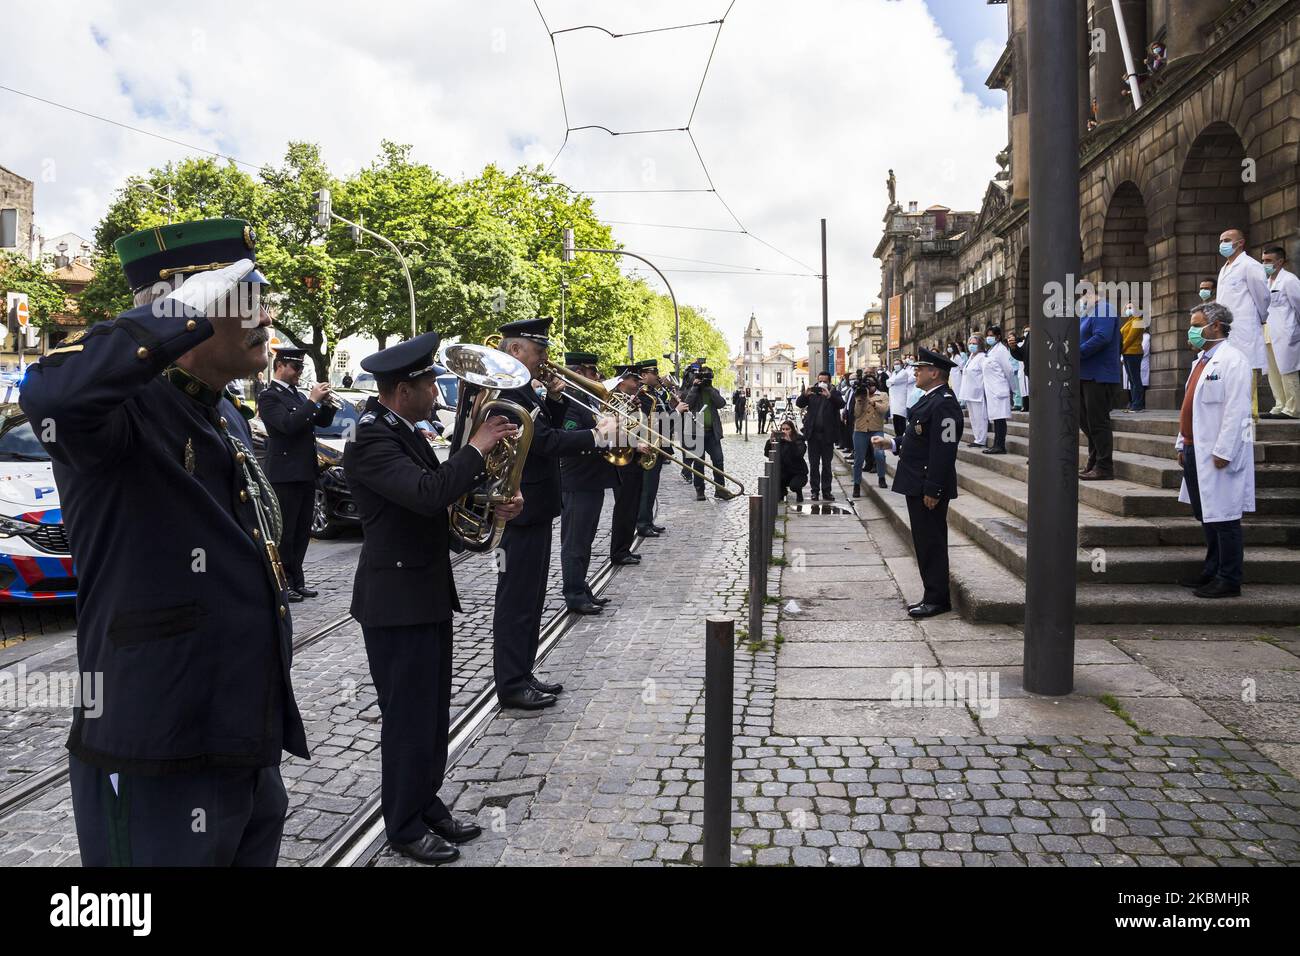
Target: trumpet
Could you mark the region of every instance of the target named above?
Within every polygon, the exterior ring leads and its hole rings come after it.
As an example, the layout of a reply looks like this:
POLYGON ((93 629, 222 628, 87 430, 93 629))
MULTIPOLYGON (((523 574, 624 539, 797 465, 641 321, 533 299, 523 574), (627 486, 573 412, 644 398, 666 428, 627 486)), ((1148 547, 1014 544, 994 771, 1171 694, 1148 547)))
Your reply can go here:
POLYGON ((511 356, 492 348, 470 344, 451 344, 444 348, 441 363, 462 382, 457 401, 451 450, 453 454, 463 448, 481 425, 494 413, 503 413, 519 424, 519 436, 504 438, 485 456, 483 481, 453 504, 450 513, 450 530, 468 551, 490 552, 499 545, 506 520, 497 516, 496 507, 513 499, 520 487, 523 469, 533 436, 533 420, 529 412, 519 404, 499 397, 501 392, 527 385, 532 377, 526 367, 511 356))
MULTIPOLYGON (((610 390, 604 384, 587 379, 560 365, 545 361, 539 370, 539 376, 559 377, 598 403, 603 412, 616 416, 622 423, 633 422, 628 431, 646 435, 654 453, 694 474, 729 496, 746 494, 743 483, 721 469, 713 468, 725 479, 723 484, 705 474, 703 460, 695 458, 685 446, 673 441, 641 420, 639 404, 634 396, 610 390), (725 481, 733 484, 740 490, 734 491, 726 487, 725 481), (699 470, 690 463, 690 458, 700 462, 699 470), (677 449, 681 454, 680 459, 668 449, 677 449)), ((618 465, 630 462, 634 449, 612 449, 604 455, 612 463, 618 465)), ((647 465, 643 459, 643 467, 650 468, 655 464, 651 455, 647 465)))

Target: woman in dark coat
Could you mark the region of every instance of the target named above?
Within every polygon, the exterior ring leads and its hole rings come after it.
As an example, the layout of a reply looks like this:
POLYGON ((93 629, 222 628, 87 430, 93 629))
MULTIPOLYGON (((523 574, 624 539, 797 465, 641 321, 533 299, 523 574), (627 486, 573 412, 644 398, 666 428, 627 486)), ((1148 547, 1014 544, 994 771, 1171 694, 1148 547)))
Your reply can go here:
POLYGON ((779 429, 779 437, 769 438, 765 445, 764 451, 765 455, 769 454, 773 447, 778 447, 779 496, 784 498, 790 489, 796 493, 796 502, 803 503, 803 490, 808 481, 808 468, 805 443, 791 420, 781 422, 779 429))

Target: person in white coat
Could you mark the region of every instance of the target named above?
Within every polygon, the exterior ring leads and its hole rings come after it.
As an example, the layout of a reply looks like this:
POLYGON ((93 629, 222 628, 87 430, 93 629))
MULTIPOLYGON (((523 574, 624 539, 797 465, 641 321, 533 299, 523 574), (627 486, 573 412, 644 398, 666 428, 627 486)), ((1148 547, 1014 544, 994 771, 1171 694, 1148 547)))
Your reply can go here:
POLYGON ((1285 249, 1281 246, 1272 246, 1264 252, 1264 268, 1269 280, 1270 298, 1267 324, 1265 329, 1269 384, 1274 398, 1274 407, 1261 418, 1300 418, 1300 279, 1289 269, 1285 249))
POLYGON ((901 359, 895 359, 892 372, 887 380, 890 403, 890 411, 896 436, 901 436, 906 428, 909 393, 915 384, 915 375, 911 367, 905 362, 905 356, 901 359))
POLYGON ((972 440, 969 445, 984 447, 987 436, 987 420, 985 404, 984 379, 984 368, 986 356, 982 349, 981 341, 979 335, 972 335, 967 342, 968 358, 962 370, 961 389, 957 394, 958 400, 964 404, 970 419, 972 440))
MULTIPOLYGON (((1218 277, 1215 300, 1226 307, 1233 315, 1234 345, 1247 359, 1254 370, 1263 370, 1268 367, 1264 338, 1264 329, 1269 307, 1269 287, 1263 265, 1244 251, 1245 237, 1241 229, 1229 228, 1220 235, 1219 253, 1226 259, 1218 277)), ((1252 408, 1254 416, 1258 417, 1257 376, 1252 374, 1252 408)))
POLYGON ((1184 475, 1178 500, 1191 504, 1195 517, 1201 522, 1207 545, 1206 559, 1200 575, 1180 582, 1200 598, 1222 598, 1240 596, 1243 568, 1242 513, 1255 511, 1255 483, 1253 441, 1254 424, 1251 412, 1251 384, 1254 374, 1250 360, 1228 338, 1235 329, 1233 314, 1218 302, 1195 306, 1188 332, 1188 343, 1199 355, 1189 374, 1175 447, 1184 475))
POLYGON ((960 398, 960 393, 962 376, 967 359, 967 353, 963 351, 954 342, 949 344, 946 351, 947 357, 952 361, 956 363, 956 367, 949 371, 949 389, 960 398))
POLYGON ((985 399, 985 412, 994 429, 993 446, 984 450, 985 454, 998 455, 1007 453, 1005 445, 1007 425, 1011 412, 1011 399, 1016 372, 1009 350, 1002 340, 1002 330, 1000 326, 990 326, 986 332, 984 341, 986 348, 983 376, 985 399))

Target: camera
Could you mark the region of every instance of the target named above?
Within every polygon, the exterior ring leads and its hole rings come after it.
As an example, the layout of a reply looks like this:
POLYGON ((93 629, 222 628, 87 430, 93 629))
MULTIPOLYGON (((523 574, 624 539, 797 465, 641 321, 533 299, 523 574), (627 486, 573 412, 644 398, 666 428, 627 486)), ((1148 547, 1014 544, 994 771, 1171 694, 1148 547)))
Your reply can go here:
POLYGON ((855 396, 867 395, 878 387, 878 383, 871 377, 865 374, 863 370, 859 369, 852 384, 855 396))

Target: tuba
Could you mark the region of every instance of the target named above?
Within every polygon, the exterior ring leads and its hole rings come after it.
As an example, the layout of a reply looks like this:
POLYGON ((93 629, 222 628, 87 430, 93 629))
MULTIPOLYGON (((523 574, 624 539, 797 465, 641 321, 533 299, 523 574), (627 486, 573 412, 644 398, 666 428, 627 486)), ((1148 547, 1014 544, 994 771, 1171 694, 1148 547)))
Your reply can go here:
POLYGON ((486 456, 481 480, 472 490, 454 503, 450 511, 450 531, 469 552, 488 552, 498 547, 506 521, 496 516, 496 507, 511 500, 519 490, 522 473, 533 435, 533 420, 528 410, 519 404, 499 397, 501 391, 528 385, 532 378, 526 367, 512 356, 488 347, 469 344, 451 344, 444 348, 441 363, 461 381, 455 412, 455 424, 451 446, 452 454, 465 447, 472 435, 494 413, 502 414, 518 423, 520 431, 518 437, 502 439, 486 456))

